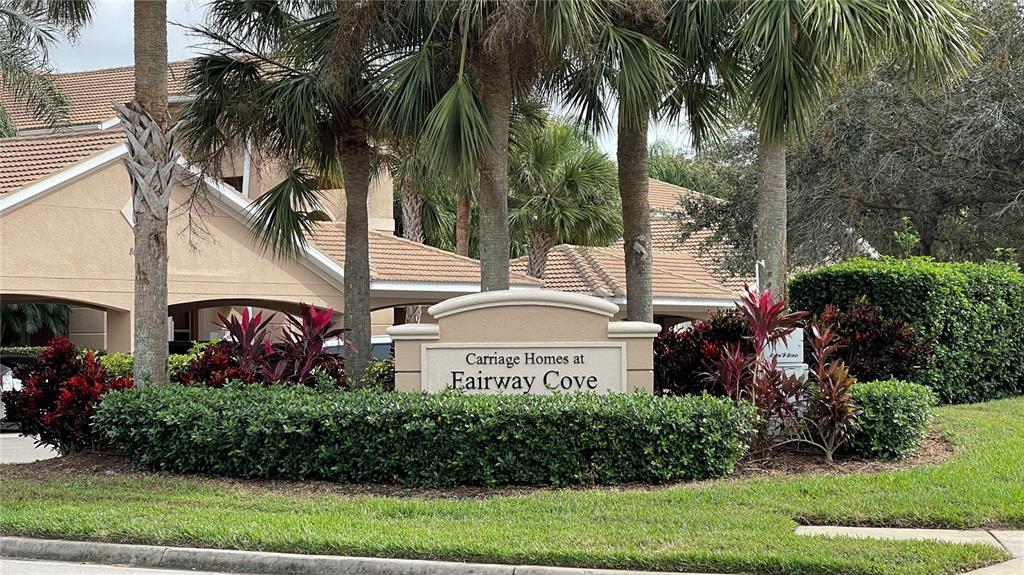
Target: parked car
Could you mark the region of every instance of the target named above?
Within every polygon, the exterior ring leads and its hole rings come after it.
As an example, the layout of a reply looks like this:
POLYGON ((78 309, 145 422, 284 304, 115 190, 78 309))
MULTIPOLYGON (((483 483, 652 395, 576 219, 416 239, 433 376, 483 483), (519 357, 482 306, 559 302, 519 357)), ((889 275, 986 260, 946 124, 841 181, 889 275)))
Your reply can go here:
MULTIPOLYGON (((391 359, 393 356, 393 343, 391 337, 387 335, 371 336, 371 358, 376 360, 391 359)), ((324 347, 330 353, 345 357, 345 347, 342 341, 338 338, 333 338, 326 341, 324 347)))
MULTIPOLYGON (((35 357, 31 355, 16 353, 5 353, 0 355, 0 392, 13 391, 20 391, 22 386, 22 381, 14 376, 14 369, 21 365, 35 361, 35 357)), ((18 428, 16 423, 8 422, 4 421, 6 414, 6 409, 0 396, 0 430, 9 430, 18 428)))

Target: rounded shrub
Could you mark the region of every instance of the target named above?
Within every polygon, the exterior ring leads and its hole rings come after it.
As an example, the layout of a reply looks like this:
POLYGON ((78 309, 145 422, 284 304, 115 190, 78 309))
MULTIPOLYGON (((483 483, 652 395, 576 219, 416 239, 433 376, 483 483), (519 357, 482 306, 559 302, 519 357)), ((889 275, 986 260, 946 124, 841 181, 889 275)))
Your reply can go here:
POLYGON ((132 377, 134 366, 134 355, 130 353, 118 352, 111 352, 104 355, 97 356, 97 360, 106 372, 108 378, 132 377))
POLYGON ((858 428, 851 439, 850 450, 860 457, 887 459, 904 457, 914 450, 926 431, 930 421, 932 408, 937 404, 938 398, 930 389, 922 385, 900 380, 884 380, 856 384, 850 389, 854 404, 862 411, 858 417, 858 428))
POLYGON ((712 396, 656 397, 642 394, 523 396, 487 396, 452 393, 430 394, 369 391, 318 391, 302 387, 231 385, 221 388, 161 385, 107 395, 93 423, 113 445, 138 464, 162 470, 255 478, 321 479, 357 483, 400 483, 419 486, 525 484, 585 484, 650 483, 702 479, 727 475, 744 451, 744 436, 751 428, 752 408, 712 396))
POLYGON ((393 390, 395 385, 394 359, 381 359, 379 360, 371 360, 368 364, 364 372, 363 379, 363 385, 368 388, 382 390, 393 390))
POLYGON ((927 361, 907 378, 930 387, 946 403, 966 403, 990 400, 1024 392, 1024 318, 1024 276, 1015 264, 1000 262, 937 262, 927 258, 869 260, 855 257, 847 261, 796 274, 790 283, 791 306, 818 314, 830 303, 848 311, 863 297, 885 317, 908 322, 917 334, 931 342, 927 361))

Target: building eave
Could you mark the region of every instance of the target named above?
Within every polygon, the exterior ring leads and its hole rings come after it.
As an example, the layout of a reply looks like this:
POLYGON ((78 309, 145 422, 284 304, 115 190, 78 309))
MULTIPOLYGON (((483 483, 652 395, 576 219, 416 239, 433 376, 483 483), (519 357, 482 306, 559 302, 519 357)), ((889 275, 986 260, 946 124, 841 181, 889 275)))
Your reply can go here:
POLYGON ((16 191, 5 194, 0 200, 0 214, 13 210, 26 203, 42 197, 93 172, 127 156, 128 150, 126 144, 118 144, 113 147, 24 187, 16 191))

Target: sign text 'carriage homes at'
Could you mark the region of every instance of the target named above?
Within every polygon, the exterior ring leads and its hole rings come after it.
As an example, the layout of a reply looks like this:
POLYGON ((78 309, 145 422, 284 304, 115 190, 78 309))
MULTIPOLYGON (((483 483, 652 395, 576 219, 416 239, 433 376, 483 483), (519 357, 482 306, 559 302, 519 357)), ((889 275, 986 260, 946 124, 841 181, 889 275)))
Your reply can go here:
POLYGON ((431 391, 450 389, 482 393, 506 393, 539 394, 582 391, 600 392, 625 391, 625 344, 608 342, 558 345, 544 345, 533 343, 497 343, 484 346, 473 344, 428 344, 423 346, 424 390, 431 391))
POLYGON ((617 306, 598 298, 561 292, 516 290, 475 294, 454 298, 431 307, 428 311, 438 324, 409 324, 392 327, 388 331, 395 341, 396 388, 400 390, 436 392, 452 390, 476 394, 542 394, 586 392, 603 393, 653 389, 652 340, 659 330, 657 324, 641 322, 614 322, 609 320, 618 310, 617 306))

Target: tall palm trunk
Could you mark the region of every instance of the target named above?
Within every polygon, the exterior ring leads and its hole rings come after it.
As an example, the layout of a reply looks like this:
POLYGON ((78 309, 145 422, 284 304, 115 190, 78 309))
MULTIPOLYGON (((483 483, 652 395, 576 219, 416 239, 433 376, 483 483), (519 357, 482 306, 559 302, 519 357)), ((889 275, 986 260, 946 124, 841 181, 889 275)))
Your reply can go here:
POLYGON ((346 353, 345 363, 346 375, 357 385, 361 385, 362 377, 370 357, 371 335, 370 294, 370 280, 368 246, 368 198, 370 178, 370 152, 365 121, 356 119, 351 122, 339 150, 342 173, 345 184, 346 208, 344 286, 344 320, 352 346, 346 353))
POLYGON ((546 230, 534 229, 530 229, 528 233, 528 257, 527 272, 530 276, 543 279, 545 274, 546 264, 550 250, 556 245, 556 239, 554 235, 546 230))
POLYGON ((134 219, 135 296, 134 307, 134 378, 136 385, 167 383, 168 325, 167 263, 168 259, 167 224, 168 208, 177 156, 173 149, 173 134, 167 131, 170 122, 167 109, 167 41, 165 0, 134 0, 134 57, 135 99, 128 107, 117 105, 117 111, 128 140, 128 158, 126 163, 131 177, 134 219))
POLYGON ((774 293, 786 298, 787 256, 787 194, 786 171, 786 144, 781 142, 767 142, 763 141, 759 144, 758 158, 757 211, 756 218, 756 259, 764 262, 763 271, 760 275, 760 287, 770 289, 774 293))
POLYGON ((422 219, 425 202, 423 195, 418 191, 409 174, 403 174, 400 190, 400 196, 402 211, 402 234, 405 238, 418 243, 425 243, 425 236, 422 219))
MULTIPOLYGON (((425 243, 425 236, 422 219, 425 200, 423 196, 416 187, 410 174, 405 173, 402 178, 400 190, 400 197, 402 209, 402 233, 405 238, 418 243, 425 243)), ((423 307, 414 305, 405 307, 404 323, 420 323, 423 307)))
POLYGON ((618 182, 623 214, 624 255, 627 285, 627 320, 653 322, 651 235, 648 190, 648 154, 647 141, 648 121, 646 117, 635 124, 624 119, 624 115, 620 110, 618 126, 617 156, 618 164, 618 182))
POLYGON ((482 104, 485 110, 492 147, 481 155, 478 164, 480 179, 479 200, 480 216, 480 237, 481 291, 506 290, 509 286, 509 260, 510 246, 508 216, 508 158, 509 124, 513 96, 512 91, 511 73, 507 51, 498 47, 486 48, 480 75, 482 104))
POLYGON ((468 190, 460 190, 457 197, 456 212, 456 254, 464 256, 469 256, 471 230, 471 196, 468 190))

